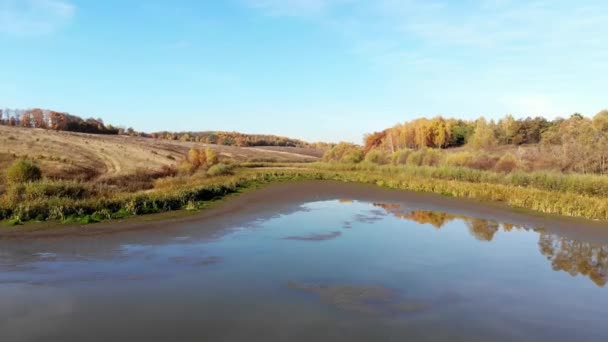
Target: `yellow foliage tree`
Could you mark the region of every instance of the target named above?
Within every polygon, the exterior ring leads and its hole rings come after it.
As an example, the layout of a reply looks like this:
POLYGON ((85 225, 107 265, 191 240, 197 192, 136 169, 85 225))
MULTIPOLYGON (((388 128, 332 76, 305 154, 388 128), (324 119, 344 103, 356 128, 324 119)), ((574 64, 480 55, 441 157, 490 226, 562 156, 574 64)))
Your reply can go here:
POLYGON ((467 146, 476 150, 489 149, 496 147, 497 143, 498 143, 493 130, 484 118, 479 118, 476 123, 475 131, 469 140, 467 146))

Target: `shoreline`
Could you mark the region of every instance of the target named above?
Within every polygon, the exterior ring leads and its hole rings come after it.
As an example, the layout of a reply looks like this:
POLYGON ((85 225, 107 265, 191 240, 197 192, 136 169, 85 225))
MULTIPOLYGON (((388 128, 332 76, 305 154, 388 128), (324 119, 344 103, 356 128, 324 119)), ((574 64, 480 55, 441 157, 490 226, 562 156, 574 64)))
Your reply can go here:
POLYGON ((288 181, 274 182, 260 186, 252 186, 214 201, 206 208, 195 211, 179 210, 156 214, 137 216, 119 220, 111 220, 86 225, 78 224, 58 224, 54 222, 44 222, 0 229, 0 240, 19 239, 38 239, 104 235, 147 230, 175 229, 187 225, 215 222, 219 222, 222 226, 246 223, 251 220, 282 214, 309 202, 343 199, 373 203, 399 203, 409 210, 431 211, 459 215, 522 226, 532 229, 539 229, 573 237, 577 236, 600 241, 608 241, 608 232, 605 222, 541 213, 530 210, 514 208, 503 203, 487 202, 466 198, 449 197, 436 194, 386 188, 369 184, 328 180, 294 180, 288 181))

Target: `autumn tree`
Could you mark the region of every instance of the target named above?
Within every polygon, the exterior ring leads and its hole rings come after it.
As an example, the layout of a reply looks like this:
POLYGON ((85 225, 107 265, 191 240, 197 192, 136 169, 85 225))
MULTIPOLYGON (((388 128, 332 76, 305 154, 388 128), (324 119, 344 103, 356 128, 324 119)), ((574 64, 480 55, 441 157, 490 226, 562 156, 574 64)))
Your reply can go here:
POLYGON ((599 173, 608 173, 608 110, 603 110, 596 115, 593 119, 594 135, 594 139, 597 143, 597 147, 596 152, 599 163, 599 173))
POLYGON ((443 148, 447 147, 450 137, 451 133, 450 123, 441 117, 438 117, 431 120, 428 134, 429 136, 428 140, 432 141, 431 142, 431 146, 425 146, 428 147, 439 148, 443 148))
POLYGON ((214 150, 210 148, 206 148, 205 150, 206 162, 207 165, 214 165, 218 163, 219 159, 218 155, 214 150))
POLYGON ((523 142, 523 137, 519 135, 519 130, 520 126, 519 124, 512 115, 507 115, 506 117, 498 121, 497 133, 498 139, 500 144, 511 144, 518 145, 523 142))
POLYGON ((182 172, 186 173, 191 174, 199 170, 206 170, 213 166, 218 164, 219 160, 218 156, 216 152, 210 148, 202 149, 204 148, 191 148, 188 152, 184 161, 179 165, 182 172))
POLYGON ((20 124, 22 127, 31 128, 33 125, 33 120, 30 112, 29 111, 25 111, 22 116, 20 124))
POLYGON ((497 139, 496 139, 494 131, 484 118, 481 118, 477 120, 474 133, 470 138, 467 144, 468 147, 478 150, 494 148, 497 144, 497 139))
POLYGON ((47 125, 44 113, 42 109, 33 109, 29 112, 31 112, 32 119, 34 127, 39 128, 47 128, 47 125))
POLYGON ((343 142, 334 146, 326 151, 323 156, 324 161, 336 162, 357 163, 361 162, 364 157, 364 153, 363 148, 357 145, 351 143, 343 142))
POLYGON ((53 111, 49 111, 49 117, 50 129, 61 131, 62 130, 66 130, 67 126, 67 119, 65 115, 65 114, 53 111))
POLYGON ((608 133, 605 122, 608 120, 605 111, 597 114, 593 120, 589 119, 577 114, 572 115, 569 119, 560 121, 559 124, 554 125, 543 134, 542 141, 545 153, 551 154, 560 167, 564 171, 574 171, 584 173, 596 172, 605 174, 608 170, 607 159, 607 139, 608 133))
POLYGON ((370 150, 381 147, 387 135, 387 131, 385 129, 385 131, 370 133, 371 134, 366 134, 364 138, 364 152, 367 154, 370 150))

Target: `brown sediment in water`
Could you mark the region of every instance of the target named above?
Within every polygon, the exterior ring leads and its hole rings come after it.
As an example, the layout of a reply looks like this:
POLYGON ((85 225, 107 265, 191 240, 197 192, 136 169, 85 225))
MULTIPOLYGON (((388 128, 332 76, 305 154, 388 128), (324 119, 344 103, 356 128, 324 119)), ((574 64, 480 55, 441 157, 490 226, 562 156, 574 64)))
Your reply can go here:
POLYGON ((333 239, 338 237, 342 235, 342 233, 338 231, 333 231, 335 232, 324 233, 326 234, 319 233, 315 233, 303 236, 291 236, 283 238, 285 240, 290 240, 311 241, 324 241, 333 239))
POLYGON ((292 281, 287 284, 287 288, 317 295, 321 301, 342 310, 362 314, 378 315, 393 314, 401 314, 421 312, 430 308, 430 304, 412 300, 406 300, 396 292, 388 288, 381 286, 373 286, 349 284, 336 284, 328 285, 296 282, 292 281))
POLYGON ((91 236, 121 232, 131 232, 145 229, 152 230, 174 229, 195 224, 202 229, 211 231, 218 227, 249 223, 253 220, 263 219, 299 210, 303 204, 316 201, 337 200, 347 198, 352 200, 372 203, 399 204, 412 210, 434 211, 456 215, 462 215, 499 222, 508 222, 512 224, 542 229, 576 238, 577 236, 598 241, 608 241, 608 223, 574 218, 542 214, 514 209, 502 204, 486 203, 468 199, 444 197, 439 195, 388 189, 370 185, 332 181, 296 181, 272 184, 228 199, 210 208, 198 213, 181 211, 155 215, 150 215, 119 221, 111 221, 88 225, 67 225, 48 224, 0 229, 0 239, 25 238, 53 238, 75 236, 91 236))

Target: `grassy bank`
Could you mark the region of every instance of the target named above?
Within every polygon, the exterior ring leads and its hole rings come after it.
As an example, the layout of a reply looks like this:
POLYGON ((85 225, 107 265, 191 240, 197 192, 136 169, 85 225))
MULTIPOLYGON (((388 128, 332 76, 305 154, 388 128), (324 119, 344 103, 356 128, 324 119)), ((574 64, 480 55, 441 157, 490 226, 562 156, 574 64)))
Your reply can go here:
POLYGON ((183 209, 201 209, 209 202, 248 189, 273 182, 297 180, 332 180, 371 184, 394 189, 441 194, 445 196, 475 199, 484 202, 500 202, 515 208, 528 209, 543 213, 608 221, 608 197, 594 194, 599 190, 584 182, 591 182, 595 179, 566 175, 563 181, 554 181, 560 176, 540 176, 531 174, 514 177, 502 177, 481 171, 452 169, 378 167, 370 165, 355 165, 310 164, 283 168, 266 165, 262 168, 237 168, 232 175, 210 177, 205 175, 164 178, 156 181, 154 189, 136 193, 121 193, 99 196, 82 184, 44 182, 25 185, 21 192, 22 200, 12 202, 6 195, 0 203, 0 219, 9 224, 17 224, 30 221, 51 221, 87 223, 183 209), (528 185, 515 185, 518 181, 528 185))
MULTIPOLYGON (((364 162, 359 164, 337 163, 317 163, 303 164, 287 163, 279 164, 283 167, 300 168, 337 172, 378 173, 386 174, 388 177, 401 176, 442 180, 449 180, 474 183, 485 183, 517 187, 525 187, 554 192, 568 193, 601 197, 608 197, 608 176, 581 174, 567 174, 555 172, 526 172, 520 171, 507 174, 461 167, 439 166, 441 167, 402 165, 404 166, 380 165, 364 162)), ((246 163, 242 166, 251 167, 273 167, 272 163, 246 163)))

